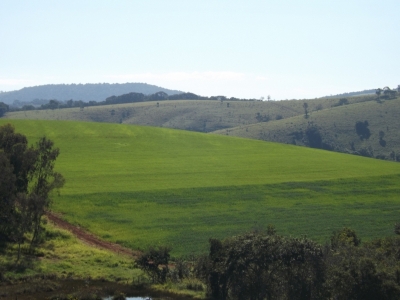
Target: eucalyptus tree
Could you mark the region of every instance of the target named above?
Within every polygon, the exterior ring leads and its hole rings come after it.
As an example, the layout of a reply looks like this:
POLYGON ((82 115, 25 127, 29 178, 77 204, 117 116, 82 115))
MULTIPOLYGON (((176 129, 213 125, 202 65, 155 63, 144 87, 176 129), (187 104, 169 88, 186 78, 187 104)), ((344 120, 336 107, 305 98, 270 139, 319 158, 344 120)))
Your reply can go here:
POLYGON ((18 243, 19 245, 23 242, 25 233, 32 232, 31 247, 39 240, 41 228, 41 221, 43 216, 50 205, 50 195, 53 190, 61 188, 64 184, 65 180, 62 175, 54 170, 55 162, 59 154, 59 149, 54 147, 54 143, 45 137, 40 138, 35 145, 29 146, 26 136, 15 132, 13 125, 7 124, 0 128, 0 165, 1 169, 0 176, 0 236, 5 240, 18 243))

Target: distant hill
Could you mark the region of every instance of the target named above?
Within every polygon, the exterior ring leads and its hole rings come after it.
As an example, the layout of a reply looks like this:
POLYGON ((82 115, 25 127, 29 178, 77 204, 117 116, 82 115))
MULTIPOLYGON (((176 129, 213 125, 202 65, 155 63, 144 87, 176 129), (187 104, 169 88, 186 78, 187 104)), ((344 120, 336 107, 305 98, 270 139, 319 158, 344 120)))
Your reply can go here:
POLYGON ((376 90, 377 89, 369 89, 367 90, 352 92, 345 93, 334 95, 322 97, 323 98, 330 98, 347 97, 351 97, 355 96, 368 95, 375 94, 376 90))
POLYGON ((73 99, 74 100, 91 101, 104 101, 107 97, 116 96, 133 92, 138 93, 142 93, 146 95, 160 92, 164 92, 169 95, 178 94, 182 93, 182 91, 166 89, 161 87, 144 83, 130 83, 118 84, 101 83, 97 84, 53 84, 29 87, 27 87, 14 91, 0 93, 0 101, 10 105, 16 100, 20 102, 31 102, 35 100, 45 100, 56 99, 62 101, 73 99))

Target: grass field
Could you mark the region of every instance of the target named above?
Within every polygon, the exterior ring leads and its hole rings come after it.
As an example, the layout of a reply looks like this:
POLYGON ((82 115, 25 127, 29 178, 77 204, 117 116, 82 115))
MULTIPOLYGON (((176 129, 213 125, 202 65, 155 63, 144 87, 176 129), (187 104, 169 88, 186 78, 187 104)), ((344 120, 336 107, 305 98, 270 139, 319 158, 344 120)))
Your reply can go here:
POLYGON ((56 211, 62 212, 67 220, 80 225, 108 240, 117 242, 133 248, 142 248, 152 244, 167 244, 173 247, 175 255, 196 253, 206 250, 208 238, 226 236, 250 230, 261 230, 271 223, 275 224, 279 233, 296 236, 305 234, 318 241, 326 241, 333 230, 346 225, 356 229, 360 236, 365 239, 391 234, 393 225, 399 218, 400 164, 299 147, 238 138, 159 128, 85 122, 0 120, 0 125, 9 121, 32 142, 45 134, 62 150, 56 167, 66 178, 67 182, 60 196, 55 196, 53 206, 56 211))

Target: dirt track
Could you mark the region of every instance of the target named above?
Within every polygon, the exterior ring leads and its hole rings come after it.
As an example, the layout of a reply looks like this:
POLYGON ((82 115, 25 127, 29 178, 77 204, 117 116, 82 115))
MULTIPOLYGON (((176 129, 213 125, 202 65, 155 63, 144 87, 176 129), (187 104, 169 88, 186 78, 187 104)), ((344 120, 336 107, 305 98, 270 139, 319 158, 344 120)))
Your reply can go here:
POLYGON ((133 251, 120 245, 102 240, 94 235, 89 233, 81 228, 73 225, 62 219, 60 216, 53 212, 47 212, 46 215, 48 219, 58 227, 62 228, 69 231, 74 234, 77 238, 90 245, 103 249, 111 251, 115 253, 130 256, 134 256, 138 255, 138 252, 133 251))

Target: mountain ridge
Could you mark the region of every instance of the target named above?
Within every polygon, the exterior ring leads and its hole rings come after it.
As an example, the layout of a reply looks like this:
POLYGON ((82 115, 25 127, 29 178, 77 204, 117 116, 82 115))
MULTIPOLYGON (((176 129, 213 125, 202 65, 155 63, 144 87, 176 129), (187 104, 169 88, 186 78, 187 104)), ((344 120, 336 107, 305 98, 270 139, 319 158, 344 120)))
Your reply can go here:
POLYGON ((88 83, 86 84, 51 84, 29 87, 25 87, 19 90, 0 93, 0 101, 11 105, 14 101, 25 102, 30 102, 37 99, 44 100, 49 100, 54 99, 62 101, 73 99, 73 100, 94 101, 102 101, 111 96, 116 96, 133 92, 147 94, 151 94, 159 92, 164 92, 170 95, 183 93, 182 91, 169 89, 145 83, 124 83, 120 84, 116 83, 112 84, 108 83, 88 83))

